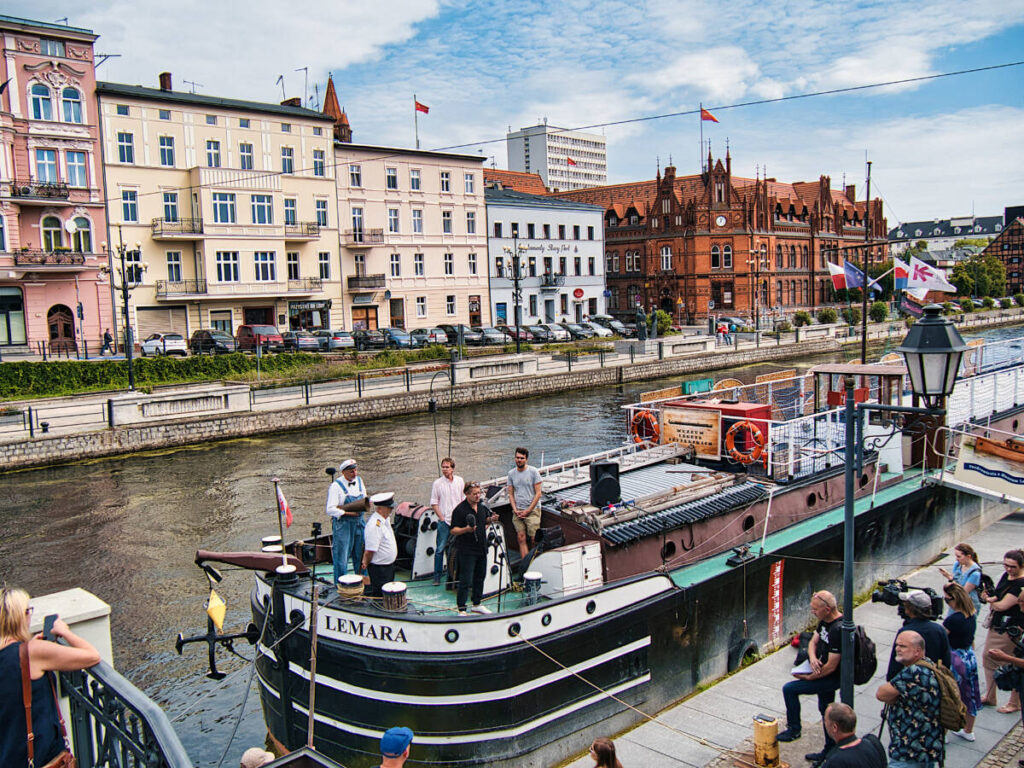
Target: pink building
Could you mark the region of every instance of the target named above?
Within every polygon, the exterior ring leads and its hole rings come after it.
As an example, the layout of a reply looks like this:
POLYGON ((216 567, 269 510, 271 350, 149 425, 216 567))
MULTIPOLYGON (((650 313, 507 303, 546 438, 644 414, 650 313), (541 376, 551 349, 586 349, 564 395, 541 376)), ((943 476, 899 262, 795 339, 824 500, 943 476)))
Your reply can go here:
POLYGON ((45 342, 51 351, 80 349, 87 342, 90 354, 98 352, 104 328, 113 326, 111 284, 98 273, 108 260, 101 244, 107 239, 93 53, 95 34, 86 29, 0 16, 3 53, 0 63, 0 193, 0 348, 6 351, 45 342))

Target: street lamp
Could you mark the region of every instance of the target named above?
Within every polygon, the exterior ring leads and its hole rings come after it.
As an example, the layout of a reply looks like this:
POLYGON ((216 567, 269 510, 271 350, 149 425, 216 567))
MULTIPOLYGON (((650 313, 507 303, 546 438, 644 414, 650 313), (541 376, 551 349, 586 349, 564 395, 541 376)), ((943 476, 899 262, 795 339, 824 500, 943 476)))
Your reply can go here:
POLYGON ((513 282, 513 295, 516 333, 515 335, 516 353, 520 354, 520 338, 521 306, 522 292, 520 283, 521 277, 521 257, 527 250, 526 246, 518 244, 517 238, 513 236, 513 248, 503 247, 503 251, 510 260, 511 264, 505 267, 503 271, 510 272, 510 276, 513 282))
MULTIPOLYGON (((108 265, 100 269, 100 274, 110 276, 112 286, 121 292, 122 299, 125 337, 124 345, 128 367, 129 389, 134 391, 135 387, 133 360, 133 339, 129 311, 129 293, 141 284, 142 274, 147 271, 148 266, 145 262, 141 262, 141 242, 136 241, 134 251, 130 250, 124 242, 119 224, 119 243, 116 248, 116 253, 120 263, 120 267, 115 269, 108 265), (129 265, 127 260, 128 253, 132 255, 133 264, 129 265), (118 276, 120 281, 118 285, 118 276)), ((101 246, 107 251, 107 245, 104 241, 101 246)))
POLYGON ((961 359, 967 347, 953 323, 941 315, 942 307, 933 304, 924 307, 924 317, 914 325, 898 349, 904 356, 914 396, 925 402, 926 408, 855 402, 855 382, 852 375, 845 376, 845 474, 843 604, 840 691, 842 702, 852 706, 854 693, 854 636, 855 626, 853 618, 854 507, 855 479, 861 454, 857 447, 864 443, 864 415, 868 412, 878 412, 902 418, 902 425, 892 418, 892 427, 920 431, 934 425, 945 413, 944 402, 954 389, 961 359), (907 424, 908 417, 921 417, 915 423, 907 424))

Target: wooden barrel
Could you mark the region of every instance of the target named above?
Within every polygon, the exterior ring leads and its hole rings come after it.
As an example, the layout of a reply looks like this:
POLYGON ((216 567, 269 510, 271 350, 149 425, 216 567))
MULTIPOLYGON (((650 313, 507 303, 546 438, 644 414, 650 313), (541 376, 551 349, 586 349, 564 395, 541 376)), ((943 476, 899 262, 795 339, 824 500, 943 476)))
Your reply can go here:
POLYGON ((777 739, 778 729, 778 720, 770 715, 759 714, 754 717, 754 748, 755 764, 761 768, 777 768, 780 764, 779 744, 777 739))
POLYGON ((384 584, 381 588, 383 597, 383 609, 387 611, 396 612, 405 612, 407 608, 407 588, 405 583, 395 581, 384 584))
POLYGON ((339 596, 344 599, 353 599, 363 596, 363 578, 358 574, 346 574, 339 577, 337 587, 339 596))

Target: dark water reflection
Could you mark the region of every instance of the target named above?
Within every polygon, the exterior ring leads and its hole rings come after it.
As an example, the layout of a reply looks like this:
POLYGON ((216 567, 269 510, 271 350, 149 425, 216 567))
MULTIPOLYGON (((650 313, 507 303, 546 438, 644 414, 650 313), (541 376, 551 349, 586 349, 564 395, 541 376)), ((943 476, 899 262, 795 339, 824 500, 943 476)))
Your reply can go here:
MULTIPOLYGON (((325 467, 355 456, 370 491, 393 490, 400 498, 427 501, 430 483, 437 474, 437 457, 448 454, 448 413, 427 414, 228 442, 200 447, 2 475, 0 489, 7 503, 0 515, 0 578, 40 594, 81 586, 111 604, 116 667, 165 707, 197 765, 217 765, 234 727, 249 678, 248 666, 224 655, 222 670, 236 673, 220 684, 205 679, 205 653, 194 645, 178 658, 173 649, 175 634, 205 631, 205 580, 192 563, 196 549, 233 550, 255 548, 261 536, 277 531, 271 476, 277 476, 296 516, 295 535, 307 535, 312 521, 324 521, 325 467)), ((625 424, 620 404, 636 399, 639 392, 679 382, 674 378, 465 408, 452 413, 451 450, 461 475, 481 479, 502 474, 509 468, 515 445, 530 446, 533 463, 555 461, 612 447, 621 441, 625 424)), ((227 629, 241 628, 248 621, 249 575, 225 570, 226 580, 217 588, 228 604, 227 629)), ((236 765, 243 749, 262 742, 264 731, 256 690, 252 688, 241 725, 224 764, 236 765)), ((783 365, 753 365, 729 373, 745 381, 783 365)), ((789 367, 803 369, 831 358, 820 356, 789 367)), ((997 339, 1020 334, 1003 328, 986 335, 997 339)))

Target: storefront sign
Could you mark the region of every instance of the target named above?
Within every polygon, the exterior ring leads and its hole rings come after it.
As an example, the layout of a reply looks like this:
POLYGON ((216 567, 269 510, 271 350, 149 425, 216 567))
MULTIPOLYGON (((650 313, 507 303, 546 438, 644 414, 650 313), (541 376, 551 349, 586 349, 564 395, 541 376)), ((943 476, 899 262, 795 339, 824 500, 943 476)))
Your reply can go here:
POLYGON ((301 302, 289 302, 289 312, 293 314, 303 311, 320 311, 330 309, 333 301, 329 300, 320 300, 301 302))
POLYGON ((717 460, 721 458, 721 411, 715 410, 670 406, 662 409, 661 443, 674 442, 684 446, 692 446, 698 458, 717 460))
POLYGON ((584 293, 583 289, 579 288, 578 288, 574 290, 573 294, 574 298, 578 299, 582 299, 584 295, 584 293))
POLYGON ((352 303, 359 305, 368 305, 374 303, 374 294, 356 294, 352 296, 352 303))

